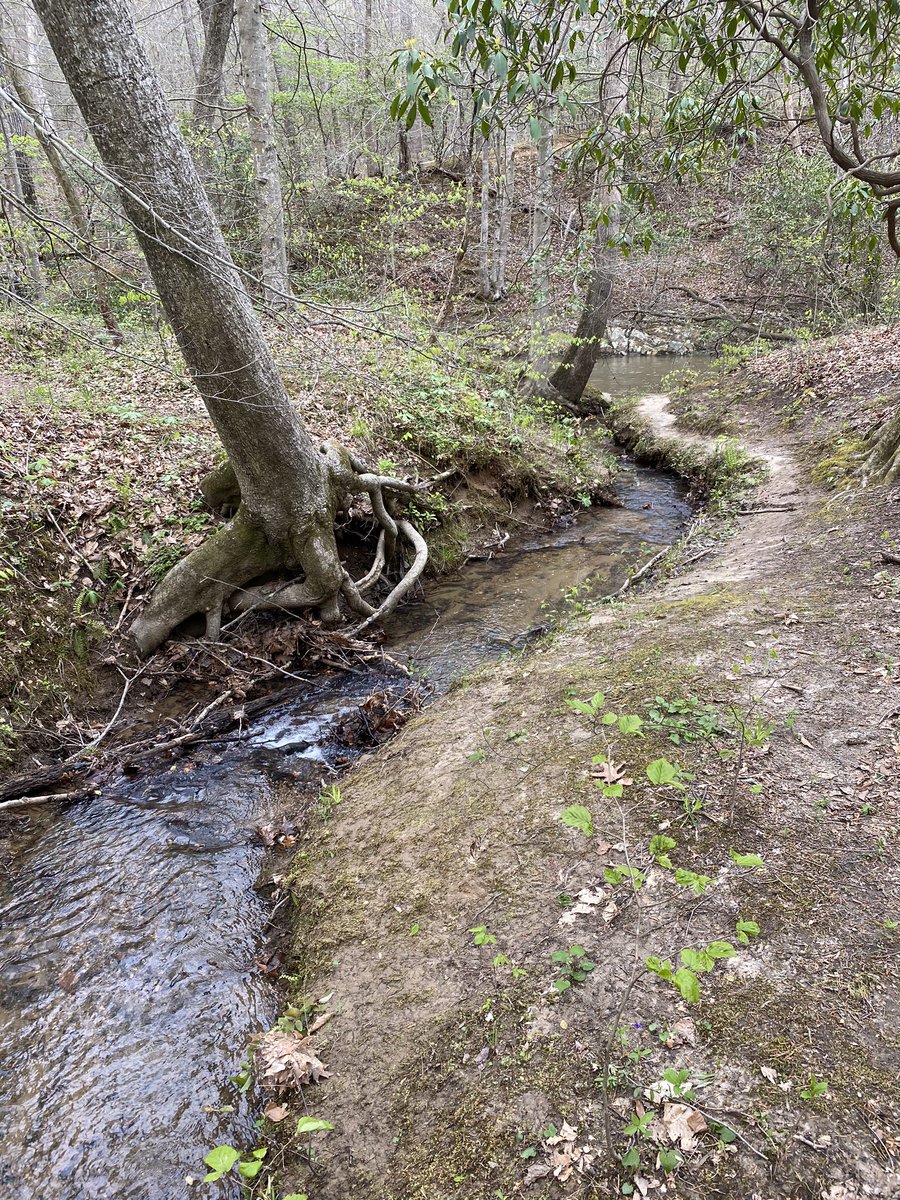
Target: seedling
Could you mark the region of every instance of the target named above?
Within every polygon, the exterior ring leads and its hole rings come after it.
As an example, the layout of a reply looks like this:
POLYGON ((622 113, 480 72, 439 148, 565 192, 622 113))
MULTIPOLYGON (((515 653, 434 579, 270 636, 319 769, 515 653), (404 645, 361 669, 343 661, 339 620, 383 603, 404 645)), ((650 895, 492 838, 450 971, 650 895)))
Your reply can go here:
POLYGON ((818 1080, 814 1074, 810 1074, 808 1086, 803 1089, 799 1093, 802 1098, 809 1101, 817 1099, 827 1094, 829 1090, 828 1082, 824 1080, 818 1080))
POLYGON ((581 945, 573 945, 566 949, 561 949, 553 952, 551 959, 557 965, 561 975, 554 980, 552 985, 555 990, 560 993, 567 991, 575 984, 582 983, 595 968, 596 964, 586 958, 586 951, 581 945))
POLYGON ((496 937, 488 931, 485 925, 479 925, 468 930, 473 936, 473 944, 477 946, 496 945, 496 937))

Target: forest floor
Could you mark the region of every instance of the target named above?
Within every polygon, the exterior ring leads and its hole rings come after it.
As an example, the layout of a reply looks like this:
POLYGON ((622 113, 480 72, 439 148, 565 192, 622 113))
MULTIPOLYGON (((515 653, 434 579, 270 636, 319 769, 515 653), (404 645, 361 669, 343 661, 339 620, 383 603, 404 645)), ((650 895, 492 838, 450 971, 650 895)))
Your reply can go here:
POLYGON ((488 1200, 626 1195, 854 1200, 900 1194, 900 910, 900 693, 900 494, 852 480, 853 413, 861 429, 878 405, 877 380, 849 398, 840 381, 808 383, 802 403, 790 388, 804 372, 783 355, 753 363, 737 377, 674 397, 648 397, 617 416, 662 457, 705 449, 709 431, 727 427, 767 468, 767 479, 727 513, 702 520, 654 586, 611 604, 596 603, 537 648, 462 681, 353 772, 326 826, 311 827, 286 886, 296 904, 296 999, 312 1000, 301 1025, 319 1030, 304 1049, 327 1063, 331 1078, 303 1091, 300 1110, 335 1126, 293 1141, 280 1135, 290 1103, 274 1110, 269 1161, 284 1184, 320 1200, 488 1200), (694 428, 674 424, 676 407, 694 428))

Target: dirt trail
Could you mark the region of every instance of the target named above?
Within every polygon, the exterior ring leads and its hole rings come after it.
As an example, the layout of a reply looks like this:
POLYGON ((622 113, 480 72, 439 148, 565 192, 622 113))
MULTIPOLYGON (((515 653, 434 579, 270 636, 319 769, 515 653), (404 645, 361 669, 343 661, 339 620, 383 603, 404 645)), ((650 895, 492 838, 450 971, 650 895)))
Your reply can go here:
MULTIPOLYGON (((298 859, 299 949, 311 995, 332 994, 333 1019, 319 1049, 334 1073, 304 1104, 337 1127, 320 1146, 314 1179, 296 1165, 296 1183, 315 1200, 495 1200, 499 1197, 613 1196, 623 1191, 685 1197, 887 1198, 900 1194, 898 1063, 898 828, 900 589, 878 558, 884 536, 899 534, 896 505, 880 491, 834 503, 810 483, 797 441, 762 407, 749 415, 740 441, 768 464, 769 477, 745 502, 758 513, 708 524, 686 557, 706 553, 683 573, 630 599, 574 618, 564 636, 463 683, 411 723, 391 745, 355 772, 327 829, 298 859), (680 949, 734 937, 740 919, 756 922, 760 934, 703 978, 699 1005, 642 969, 647 954, 677 960, 680 949), (645 737, 629 739, 571 710, 566 700, 602 690, 609 711, 643 716, 645 737), (561 996, 550 985, 562 969, 551 954, 577 942, 598 965, 561 996), (649 838, 672 836, 674 866, 711 879, 702 895, 678 884, 648 851, 649 838), (600 794, 590 759, 600 751, 625 767, 624 797, 600 794), (644 766, 658 757, 674 761, 692 776, 687 791, 652 785, 644 766), (723 715, 733 705, 752 742, 702 730, 704 704, 723 715), (560 813, 574 802, 590 808, 592 836, 562 825, 560 813), (687 1098, 656 1087, 666 1070, 686 1072, 687 1098), (670 1105, 681 1100, 700 1131, 678 1133, 670 1105), (688 706, 650 720, 657 696, 688 706), (759 854, 765 868, 741 868, 729 852, 759 854), (639 868, 645 887, 609 880, 639 868)), ((663 395, 645 396, 639 410, 659 435, 683 437, 663 395)))

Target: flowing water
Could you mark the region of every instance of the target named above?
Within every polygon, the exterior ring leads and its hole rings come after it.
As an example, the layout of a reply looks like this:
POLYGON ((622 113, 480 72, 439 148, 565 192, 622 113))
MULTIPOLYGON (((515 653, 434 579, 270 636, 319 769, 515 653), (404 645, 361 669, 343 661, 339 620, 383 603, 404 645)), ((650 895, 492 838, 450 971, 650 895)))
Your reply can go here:
MULTIPOLYGON (((277 1011, 274 988, 257 966, 269 913, 254 885, 266 854, 253 828, 276 814, 274 785, 283 778, 316 786, 330 759, 328 733, 340 713, 367 694, 374 681, 331 675, 302 699, 266 715, 243 743, 211 747, 152 776, 58 810, 41 808, 15 824, 10 860, 0 866, 0 1194, 14 1200, 172 1200, 189 1194, 185 1176, 203 1176, 202 1157, 214 1144, 250 1139, 254 1114, 227 1079, 238 1067, 250 1034, 268 1027, 277 1011)), ((472 563, 454 578, 429 584, 424 602, 406 607, 391 624, 390 652, 414 657, 439 689, 455 674, 514 648, 567 589, 591 577, 605 591, 620 584, 634 560, 676 537, 690 510, 680 485, 668 475, 626 464, 616 489, 625 507, 594 509, 552 533, 529 530, 493 561, 472 563)), ((606 391, 653 390, 673 364, 670 359, 609 359, 595 371, 594 384, 606 391)))

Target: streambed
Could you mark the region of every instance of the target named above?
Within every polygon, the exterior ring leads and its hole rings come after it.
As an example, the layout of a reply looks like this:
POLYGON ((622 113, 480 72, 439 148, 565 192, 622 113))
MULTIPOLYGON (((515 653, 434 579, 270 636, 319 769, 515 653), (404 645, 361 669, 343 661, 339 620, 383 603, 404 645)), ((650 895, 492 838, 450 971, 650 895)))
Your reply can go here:
MULTIPOLYGON (((254 886, 266 853, 254 829, 277 814, 279 781, 316 788, 333 753, 328 735, 339 715, 377 686, 377 679, 349 675, 325 675, 303 698, 266 714, 244 742, 208 747, 154 775, 111 789, 89 802, 38 810, 16 825, 10 861, 0 866, 0 1194, 19 1200, 169 1200, 190 1194, 184 1178, 203 1176, 202 1157, 214 1144, 251 1139, 253 1111, 227 1079, 237 1070, 250 1034, 269 1027, 278 1009, 274 985, 258 967, 270 913, 254 886)), ((523 633, 547 619, 546 607, 590 576, 602 592, 619 586, 633 561, 675 538, 691 512, 682 487, 672 476, 626 463, 616 489, 624 507, 592 509, 550 533, 527 529, 494 561, 470 563, 458 576, 429 584, 425 600, 402 610, 392 621, 387 648, 393 656, 413 658, 440 691, 455 675, 521 644, 523 633)), ((605 391, 653 390, 674 364, 670 358, 615 358, 602 363, 591 382, 605 391)))

